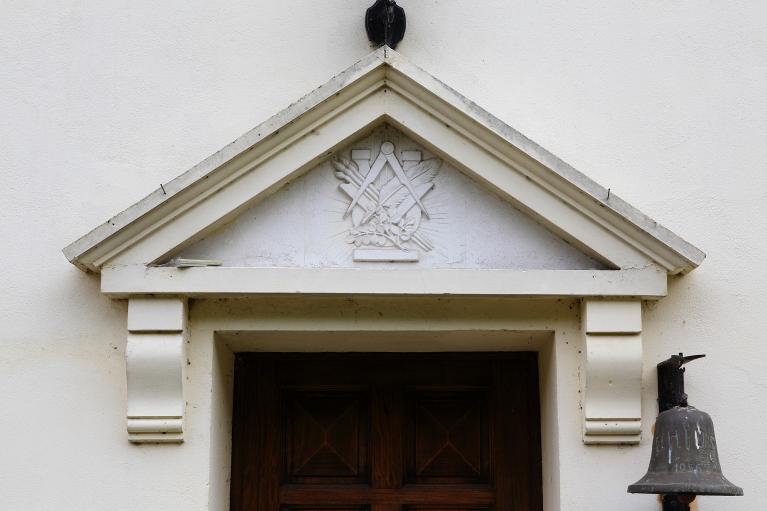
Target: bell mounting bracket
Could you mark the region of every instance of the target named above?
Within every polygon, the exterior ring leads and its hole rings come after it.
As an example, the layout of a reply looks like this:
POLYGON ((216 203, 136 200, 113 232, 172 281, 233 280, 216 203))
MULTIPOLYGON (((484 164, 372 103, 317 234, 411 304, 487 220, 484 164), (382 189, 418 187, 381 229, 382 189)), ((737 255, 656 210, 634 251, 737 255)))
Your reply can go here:
POLYGON ((705 357, 705 354, 685 356, 681 352, 677 355, 673 355, 668 359, 657 364, 658 390, 658 397, 659 413, 678 406, 688 406, 687 401, 688 397, 684 390, 684 374, 685 370, 684 365, 694 360, 705 357))

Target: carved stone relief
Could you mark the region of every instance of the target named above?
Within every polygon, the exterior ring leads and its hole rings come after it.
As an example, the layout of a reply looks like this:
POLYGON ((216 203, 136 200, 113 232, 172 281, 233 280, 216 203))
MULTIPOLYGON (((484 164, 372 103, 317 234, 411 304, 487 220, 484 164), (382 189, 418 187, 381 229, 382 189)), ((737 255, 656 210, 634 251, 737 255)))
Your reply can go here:
POLYGON ((605 269, 604 265, 565 242, 506 201, 390 126, 381 126, 365 137, 336 152, 332 157, 246 211, 228 225, 175 255, 179 257, 222 260, 225 266, 277 267, 449 268, 548 269, 605 269))
POLYGON ((373 160, 369 149, 352 149, 352 160, 337 155, 332 162, 336 177, 343 182, 338 188, 351 199, 343 217, 351 216, 351 226, 347 240, 356 247, 353 257, 355 261, 388 261, 392 262, 415 261, 419 259, 418 249, 429 251, 433 248, 432 242, 419 229, 422 217, 430 215, 422 200, 434 187, 434 181, 443 162, 435 157, 423 161, 420 151, 406 151, 402 153, 402 163, 395 155, 395 146, 392 142, 386 140, 373 160), (394 176, 382 172, 388 167, 394 176))

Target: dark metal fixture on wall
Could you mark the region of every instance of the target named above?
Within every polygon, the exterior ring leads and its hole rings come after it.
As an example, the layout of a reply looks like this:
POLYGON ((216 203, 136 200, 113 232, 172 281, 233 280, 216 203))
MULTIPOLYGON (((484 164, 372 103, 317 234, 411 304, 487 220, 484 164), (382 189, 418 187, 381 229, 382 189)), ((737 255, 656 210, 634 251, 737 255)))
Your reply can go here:
POLYGON ((406 28, 406 16, 403 8, 397 5, 395 0, 377 0, 374 4, 366 10, 365 25, 368 37, 370 41, 378 45, 387 45, 393 49, 403 39, 406 28))
POLYGON ((646 493, 663 495, 663 511, 689 511, 689 504, 699 495, 741 496, 744 491, 723 477, 719 461, 713 424, 710 415, 689 405, 684 390, 684 364, 706 355, 685 356, 680 353, 658 364, 658 400, 660 413, 656 421, 653 440, 651 458, 648 471, 644 477, 628 487, 628 493, 646 493))

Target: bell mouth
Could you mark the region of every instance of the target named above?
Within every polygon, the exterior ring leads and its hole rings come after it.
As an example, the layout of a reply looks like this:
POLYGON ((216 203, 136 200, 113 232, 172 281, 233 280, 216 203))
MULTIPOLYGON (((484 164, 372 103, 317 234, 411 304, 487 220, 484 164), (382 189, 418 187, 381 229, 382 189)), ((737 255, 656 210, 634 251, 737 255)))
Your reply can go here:
POLYGON ((668 481, 668 474, 659 474, 649 473, 644 477, 628 487, 628 493, 653 494, 688 494, 718 496, 740 496, 744 494, 742 488, 735 485, 722 476, 712 474, 697 476, 690 474, 681 477, 677 475, 673 477, 674 481, 668 481))

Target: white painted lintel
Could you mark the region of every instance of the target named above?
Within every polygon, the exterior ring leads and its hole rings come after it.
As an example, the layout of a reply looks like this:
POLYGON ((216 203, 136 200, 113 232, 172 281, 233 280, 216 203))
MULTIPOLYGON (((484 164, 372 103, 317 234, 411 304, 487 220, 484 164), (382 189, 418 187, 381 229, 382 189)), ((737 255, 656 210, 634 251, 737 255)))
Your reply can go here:
POLYGON ((304 268, 244 268, 238 267, 176 268, 135 266, 105 267, 102 273, 101 291, 112 298, 122 298, 133 295, 180 295, 192 297, 213 296, 236 296, 274 294, 345 295, 461 296, 572 297, 632 297, 642 299, 657 299, 667 295, 667 276, 664 271, 654 268, 635 270, 532 270, 418 269, 304 268))

